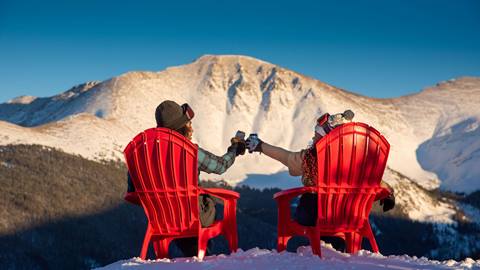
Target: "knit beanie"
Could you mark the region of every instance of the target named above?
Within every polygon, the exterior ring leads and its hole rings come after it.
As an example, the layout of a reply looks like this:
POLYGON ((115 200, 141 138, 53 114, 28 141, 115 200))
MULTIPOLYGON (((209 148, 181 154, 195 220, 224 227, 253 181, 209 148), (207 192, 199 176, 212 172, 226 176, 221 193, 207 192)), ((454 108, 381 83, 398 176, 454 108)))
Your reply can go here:
POLYGON ((175 102, 170 100, 166 100, 159 104, 156 109, 155 114, 156 121, 157 123, 157 127, 163 127, 168 128, 173 130, 177 130, 183 127, 190 120, 186 114, 181 106, 175 102))

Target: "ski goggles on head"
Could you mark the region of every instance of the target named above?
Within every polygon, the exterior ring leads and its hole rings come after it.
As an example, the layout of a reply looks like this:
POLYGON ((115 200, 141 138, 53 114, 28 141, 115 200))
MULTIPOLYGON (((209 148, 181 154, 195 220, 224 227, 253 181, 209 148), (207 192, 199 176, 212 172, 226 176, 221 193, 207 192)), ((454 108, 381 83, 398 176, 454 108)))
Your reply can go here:
POLYGON ((322 136, 322 137, 329 133, 331 130, 330 126, 328 124, 328 117, 331 116, 327 113, 324 114, 318 118, 317 117, 317 122, 315 128, 315 132, 322 136))
POLYGON ((195 115, 193 109, 186 103, 182 105, 181 106, 183 110, 184 116, 185 114, 188 119, 189 120, 193 119, 194 115, 195 115))
POLYGON ((323 115, 317 118, 317 124, 318 126, 322 126, 329 121, 328 120, 328 119, 330 115, 328 113, 324 113, 323 115))

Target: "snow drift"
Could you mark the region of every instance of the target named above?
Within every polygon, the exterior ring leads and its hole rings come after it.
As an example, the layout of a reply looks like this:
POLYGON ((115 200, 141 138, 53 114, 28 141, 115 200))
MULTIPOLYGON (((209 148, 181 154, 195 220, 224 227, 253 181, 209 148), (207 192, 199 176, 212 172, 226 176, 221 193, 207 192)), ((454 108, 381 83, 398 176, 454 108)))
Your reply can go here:
POLYGON ((429 260, 425 258, 410 257, 406 255, 400 256, 385 256, 373 253, 363 250, 354 255, 347 254, 338 252, 329 246, 322 245, 323 259, 312 254, 310 247, 300 247, 296 253, 283 252, 279 252, 256 248, 245 251, 239 251, 230 255, 206 256, 203 262, 198 261, 196 257, 189 258, 149 260, 144 261, 139 258, 133 258, 128 260, 120 261, 98 269, 106 270, 129 269, 143 270, 164 269, 186 270, 189 269, 222 269, 229 270, 262 269, 292 270, 297 269, 356 269, 360 270, 387 269, 480 269, 480 260, 475 261, 469 258, 461 262, 453 261, 455 260, 441 261, 429 260))

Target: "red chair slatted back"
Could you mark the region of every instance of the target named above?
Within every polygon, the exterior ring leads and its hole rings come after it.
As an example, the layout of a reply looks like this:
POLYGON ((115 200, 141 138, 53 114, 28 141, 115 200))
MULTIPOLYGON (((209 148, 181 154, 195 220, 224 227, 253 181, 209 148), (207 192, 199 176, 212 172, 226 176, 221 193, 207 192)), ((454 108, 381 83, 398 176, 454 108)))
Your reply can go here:
POLYGON ((317 187, 319 196, 318 207, 319 212, 317 224, 321 224, 322 228, 343 229, 351 229, 361 227, 369 214, 376 194, 379 190, 384 170, 387 162, 390 146, 386 139, 374 128, 362 123, 348 123, 334 129, 316 144, 318 169, 317 187))
POLYGON ((127 146, 124 151, 129 172, 136 191, 142 204, 149 222, 153 228, 153 234, 172 235, 181 234, 188 231, 194 231, 199 229, 198 197, 197 146, 177 132, 164 128, 151 128, 137 135, 127 146))

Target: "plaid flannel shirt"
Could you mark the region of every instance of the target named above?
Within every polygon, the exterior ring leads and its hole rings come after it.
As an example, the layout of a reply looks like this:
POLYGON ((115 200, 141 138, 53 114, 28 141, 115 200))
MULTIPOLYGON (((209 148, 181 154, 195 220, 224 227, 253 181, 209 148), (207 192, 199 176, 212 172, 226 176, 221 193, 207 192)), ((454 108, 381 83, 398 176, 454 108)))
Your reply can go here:
POLYGON ((228 147, 227 153, 222 156, 218 156, 211 153, 199 147, 198 150, 198 163, 197 161, 199 171, 202 171, 208 173, 222 174, 234 163, 236 155, 236 145, 228 147))

